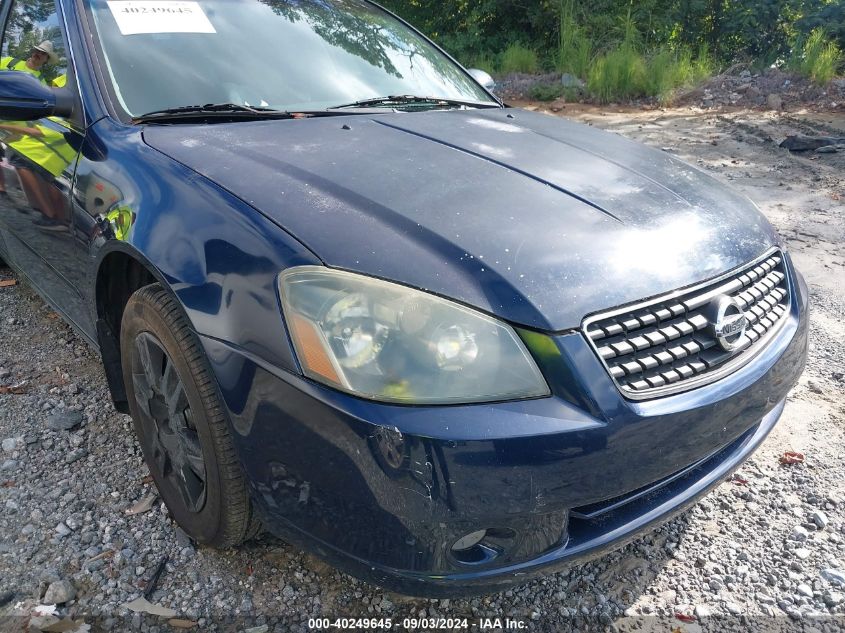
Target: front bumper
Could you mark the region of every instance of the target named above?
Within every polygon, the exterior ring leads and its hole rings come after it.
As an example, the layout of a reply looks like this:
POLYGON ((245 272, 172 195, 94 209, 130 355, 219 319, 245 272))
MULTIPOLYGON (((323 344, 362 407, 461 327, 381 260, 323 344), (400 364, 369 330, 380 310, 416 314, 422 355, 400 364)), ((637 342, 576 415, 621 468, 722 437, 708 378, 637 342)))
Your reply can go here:
POLYGON ((688 392, 647 402, 626 401, 580 333, 547 338, 539 361, 554 393, 549 398, 496 404, 446 407, 405 407, 372 403, 333 391, 278 369, 255 356, 214 339, 201 337, 230 413, 232 429, 257 507, 270 531, 355 575, 403 593, 424 596, 449 596, 494 591, 619 546, 649 527, 669 519, 721 482, 758 447, 781 415, 787 393, 802 372, 807 352, 807 292, 793 271, 791 315, 770 344, 749 363, 721 381, 688 392), (458 538, 487 529, 479 544, 459 551, 451 549, 458 538))

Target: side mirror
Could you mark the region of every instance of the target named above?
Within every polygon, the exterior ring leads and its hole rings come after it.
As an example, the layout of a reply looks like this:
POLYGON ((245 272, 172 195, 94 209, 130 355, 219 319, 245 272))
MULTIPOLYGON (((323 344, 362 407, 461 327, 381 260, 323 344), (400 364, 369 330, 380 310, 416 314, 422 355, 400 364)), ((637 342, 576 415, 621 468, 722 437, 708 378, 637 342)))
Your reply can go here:
POLYGON ((57 88, 53 89, 46 86, 35 77, 26 72, 5 70, 0 72, 0 120, 30 121, 50 116, 69 117, 73 110, 73 99, 69 90, 57 88))
POLYGON ((468 69, 469 74, 480 84, 487 90, 492 92, 496 87, 495 81, 490 74, 483 70, 479 69, 468 69))

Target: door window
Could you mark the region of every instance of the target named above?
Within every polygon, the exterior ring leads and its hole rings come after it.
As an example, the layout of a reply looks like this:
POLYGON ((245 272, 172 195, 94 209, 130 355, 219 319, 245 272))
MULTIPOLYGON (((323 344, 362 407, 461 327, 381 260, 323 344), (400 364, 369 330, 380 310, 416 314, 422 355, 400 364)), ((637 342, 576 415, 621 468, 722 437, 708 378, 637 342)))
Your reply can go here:
MULTIPOLYGON (((68 198, 82 137, 64 120, 54 116, 34 120, 0 120, 0 206, 0 210, 11 234, 15 235, 28 249, 21 259, 40 257, 33 266, 44 266, 44 261, 55 270, 61 270, 71 227, 68 198)), ((0 48, 0 68, 5 74, 28 73, 47 86, 60 87, 67 84, 67 62, 65 42, 55 0, 15 0, 9 7, 0 48)), ((51 295, 50 280, 42 282, 42 289, 51 295)))

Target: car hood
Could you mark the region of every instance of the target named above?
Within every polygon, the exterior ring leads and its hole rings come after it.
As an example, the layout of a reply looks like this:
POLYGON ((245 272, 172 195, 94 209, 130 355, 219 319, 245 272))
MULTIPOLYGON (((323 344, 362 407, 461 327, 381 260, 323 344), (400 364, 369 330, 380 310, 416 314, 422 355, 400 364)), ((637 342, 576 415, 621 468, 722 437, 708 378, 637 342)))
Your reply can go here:
POLYGON ((698 170, 668 155, 612 134, 561 119, 520 110, 500 109, 415 113, 396 113, 206 125, 148 126, 144 131, 145 142, 219 184, 262 212, 308 247, 328 265, 400 282, 464 302, 517 324, 553 332, 577 327, 585 315, 700 282, 752 260, 778 241, 774 232, 753 204, 698 170))

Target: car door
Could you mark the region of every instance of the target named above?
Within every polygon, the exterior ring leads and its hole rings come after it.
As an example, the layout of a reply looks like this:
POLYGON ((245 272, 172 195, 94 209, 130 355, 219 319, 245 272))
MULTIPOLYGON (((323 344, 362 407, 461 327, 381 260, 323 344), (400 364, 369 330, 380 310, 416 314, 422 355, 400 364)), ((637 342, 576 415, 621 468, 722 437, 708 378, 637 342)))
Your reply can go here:
MULTIPOLYGON (((78 323, 84 315, 82 297, 70 279, 67 269, 73 239, 70 208, 70 192, 83 136, 82 128, 70 120, 51 117, 32 121, 0 120, 0 145, 3 155, 0 165, 0 227, 4 232, 9 259, 53 305, 67 317, 78 323)), ((13 0, 2 7, 3 28, 0 69, 30 73, 49 86, 65 86, 65 90, 75 90, 75 83, 69 75, 63 26, 54 0, 13 0)))

